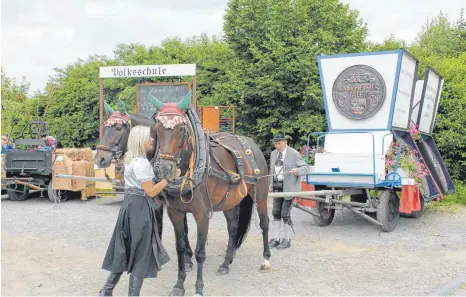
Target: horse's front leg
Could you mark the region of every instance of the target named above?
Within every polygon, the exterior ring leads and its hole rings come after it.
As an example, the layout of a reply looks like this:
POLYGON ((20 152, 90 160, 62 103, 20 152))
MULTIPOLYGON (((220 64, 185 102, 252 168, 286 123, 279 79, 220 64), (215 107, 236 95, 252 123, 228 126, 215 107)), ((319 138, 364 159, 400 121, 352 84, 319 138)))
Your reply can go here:
POLYGON ((188 229, 187 218, 187 214, 186 212, 184 217, 185 235, 186 250, 185 257, 185 271, 188 272, 192 271, 193 265, 192 259, 193 255, 193 252, 189 242, 188 235, 188 229))
POLYGON ((206 258, 206 254, 205 247, 208 234, 209 224, 209 219, 202 210, 198 213, 194 214, 195 219, 197 224, 197 242, 196 246, 195 255, 197 263, 197 278, 195 286, 195 295, 203 296, 203 289, 204 285, 203 278, 203 271, 204 263, 206 258))
POLYGON ((240 211, 239 205, 229 210, 224 211, 224 215, 227 221, 227 225, 229 237, 227 250, 223 264, 218 268, 217 274, 224 275, 228 274, 230 270, 229 266, 233 261, 235 249, 235 241, 237 233, 238 224, 239 218, 239 209, 240 211))
POLYGON ((184 287, 184 283, 186 278, 185 263, 185 255, 186 251, 185 240, 185 226, 184 221, 185 213, 175 209, 168 207, 167 210, 168 215, 173 225, 175 233, 176 243, 176 248, 178 259, 178 279, 176 284, 170 293, 170 296, 184 296, 185 291, 184 287))

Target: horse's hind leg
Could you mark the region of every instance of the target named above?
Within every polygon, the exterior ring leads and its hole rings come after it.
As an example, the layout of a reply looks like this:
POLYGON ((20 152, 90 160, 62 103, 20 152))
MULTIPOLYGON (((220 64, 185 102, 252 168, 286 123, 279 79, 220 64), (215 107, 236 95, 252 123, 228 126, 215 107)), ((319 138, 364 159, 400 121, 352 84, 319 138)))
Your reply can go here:
POLYGON ((188 272, 192 271, 193 265, 192 259, 193 255, 193 252, 189 242, 188 235, 188 234, 187 213, 186 212, 184 217, 185 235, 185 242, 186 246, 185 261, 185 271, 188 272))
POLYGON ((260 268, 260 272, 266 272, 270 271, 270 265, 269 261, 271 254, 268 242, 269 224, 269 219, 267 209, 267 205, 268 189, 259 192, 257 196, 258 212, 260 223, 260 227, 262 231, 264 251, 263 252, 264 261, 260 268), (259 197, 259 193, 265 193, 266 197, 259 197))
POLYGON ((240 207, 239 205, 231 209, 224 211, 224 215, 227 221, 227 225, 229 237, 227 250, 223 264, 218 268, 217 274, 224 275, 228 274, 230 270, 228 266, 232 263, 234 256, 234 246, 237 233, 238 224, 240 207))

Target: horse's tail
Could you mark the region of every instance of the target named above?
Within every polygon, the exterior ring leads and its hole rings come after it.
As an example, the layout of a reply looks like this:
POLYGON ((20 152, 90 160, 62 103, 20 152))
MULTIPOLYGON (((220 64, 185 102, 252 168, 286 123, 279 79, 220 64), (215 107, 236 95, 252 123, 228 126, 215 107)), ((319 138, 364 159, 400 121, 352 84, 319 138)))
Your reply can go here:
POLYGON ((242 199, 239 205, 239 216, 237 232, 234 246, 235 250, 240 248, 241 244, 243 243, 246 238, 249 228, 251 220, 253 208, 253 199, 248 195, 242 199))

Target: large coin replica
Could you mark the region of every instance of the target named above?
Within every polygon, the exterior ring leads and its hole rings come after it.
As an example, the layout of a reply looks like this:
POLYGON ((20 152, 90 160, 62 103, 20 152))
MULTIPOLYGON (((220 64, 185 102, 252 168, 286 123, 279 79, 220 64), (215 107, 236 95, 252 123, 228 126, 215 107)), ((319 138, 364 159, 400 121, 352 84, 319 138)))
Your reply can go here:
POLYGON ((372 116, 380 109, 384 102, 386 97, 386 89, 385 82, 380 73, 370 66, 364 65, 355 65, 349 67, 342 71, 335 81, 332 90, 333 100, 337 109, 345 116, 352 119, 359 120, 367 118, 372 116))

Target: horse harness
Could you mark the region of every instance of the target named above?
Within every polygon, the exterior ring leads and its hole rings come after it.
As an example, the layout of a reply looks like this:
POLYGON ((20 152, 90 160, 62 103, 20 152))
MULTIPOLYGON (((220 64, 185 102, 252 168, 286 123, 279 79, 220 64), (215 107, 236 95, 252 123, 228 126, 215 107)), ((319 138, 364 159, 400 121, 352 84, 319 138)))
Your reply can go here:
POLYGON ((213 153, 211 149, 209 149, 210 156, 222 170, 222 171, 215 169, 209 163, 208 174, 216 177, 229 183, 228 189, 223 198, 214 208, 218 208, 224 203, 229 196, 232 186, 240 184, 243 179, 246 184, 254 184, 258 183, 260 171, 257 165, 250 145, 244 137, 220 132, 212 135, 208 135, 210 146, 216 147, 217 146, 221 146, 231 153, 236 166, 238 170, 238 174, 223 167, 217 157, 213 153), (247 158, 255 176, 245 175, 244 160, 240 152, 231 147, 224 142, 225 139, 232 140, 237 138, 244 149, 247 158))
MULTIPOLYGON (((104 145, 100 144, 96 145, 96 150, 100 150, 112 152, 114 158, 116 162, 115 167, 115 172, 121 175, 124 169, 124 165, 121 159, 124 154, 124 149, 122 146, 121 138, 118 143, 111 147, 104 145)), ((125 116, 116 115, 114 114, 105 121, 104 126, 112 126, 116 124, 123 124, 125 129, 131 130, 132 124, 131 118, 129 115, 125 116)), ((106 169, 104 169, 104 175, 108 181, 112 182, 112 180, 107 173, 106 169)))

